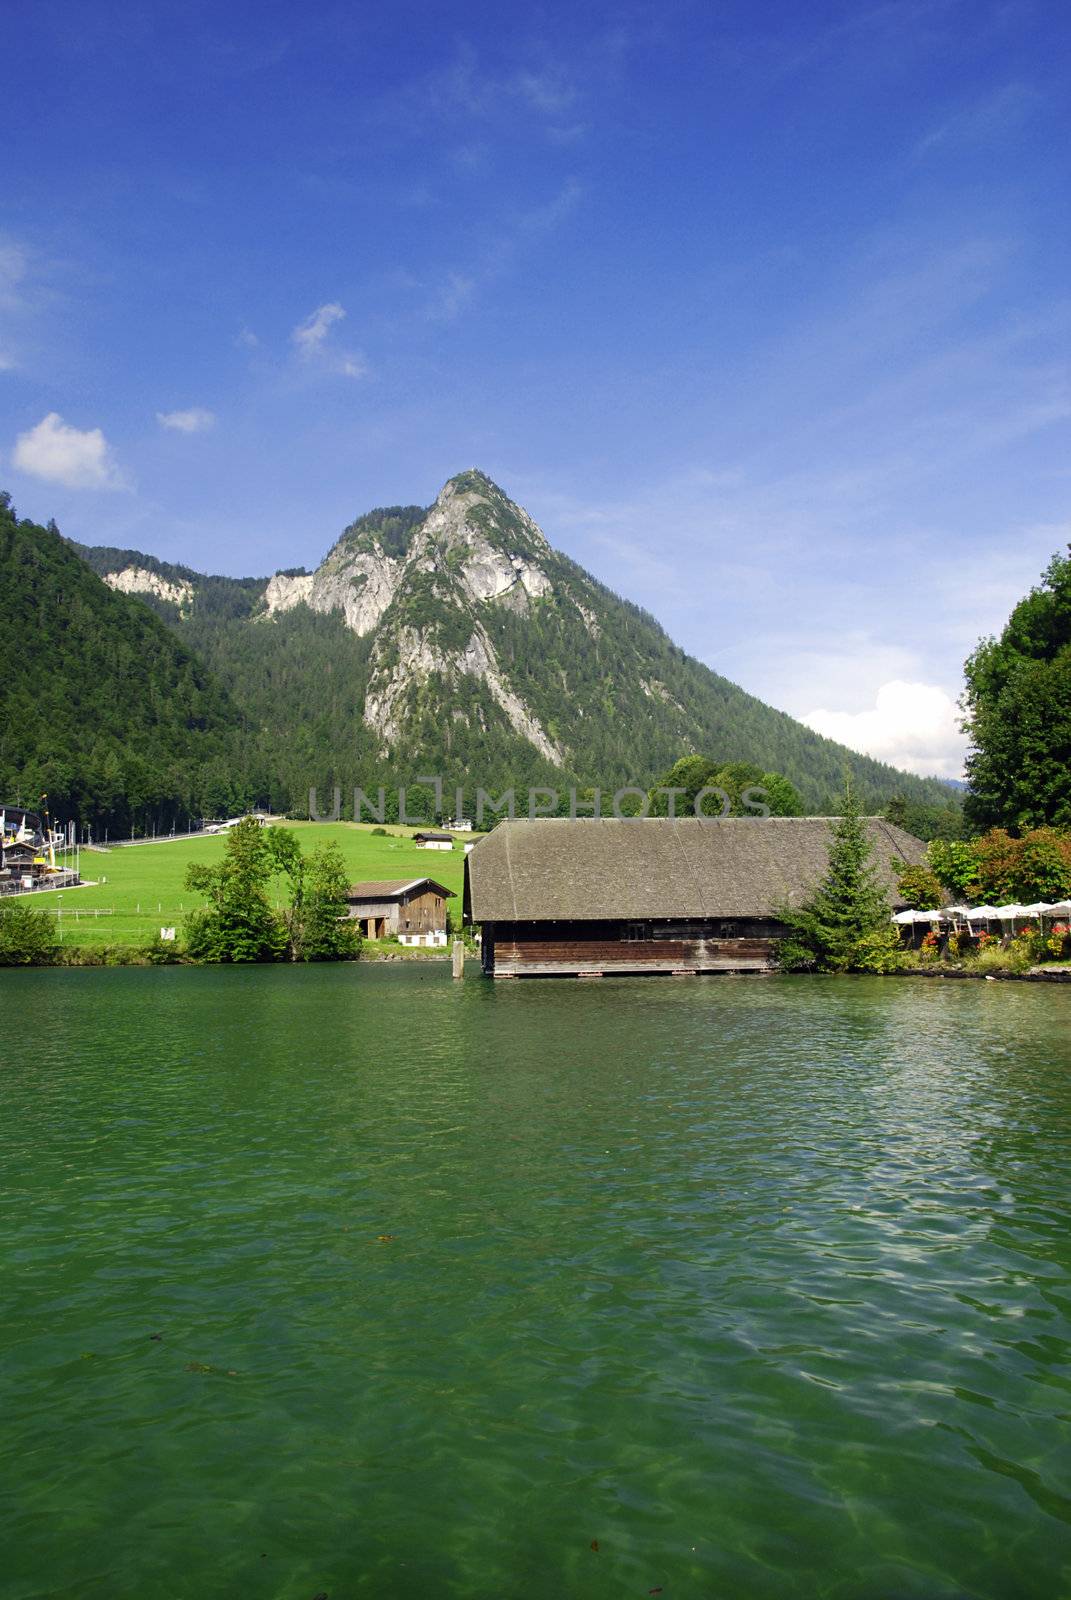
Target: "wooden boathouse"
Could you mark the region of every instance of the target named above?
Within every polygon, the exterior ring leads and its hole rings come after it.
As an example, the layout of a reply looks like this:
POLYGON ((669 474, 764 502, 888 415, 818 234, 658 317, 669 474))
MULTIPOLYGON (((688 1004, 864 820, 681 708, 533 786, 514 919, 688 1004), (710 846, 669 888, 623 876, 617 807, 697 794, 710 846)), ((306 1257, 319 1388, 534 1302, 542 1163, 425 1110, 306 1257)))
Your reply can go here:
MULTIPOLYGON (((766 971, 772 969, 774 946, 785 930, 777 919, 777 908, 802 901, 827 870, 832 818, 506 819, 475 845, 465 860, 464 909, 466 920, 482 928, 483 972, 493 977, 590 976, 766 971)), ((901 905, 895 862, 920 863, 926 848, 916 837, 878 817, 866 822, 879 877, 889 893, 891 910, 901 905)))

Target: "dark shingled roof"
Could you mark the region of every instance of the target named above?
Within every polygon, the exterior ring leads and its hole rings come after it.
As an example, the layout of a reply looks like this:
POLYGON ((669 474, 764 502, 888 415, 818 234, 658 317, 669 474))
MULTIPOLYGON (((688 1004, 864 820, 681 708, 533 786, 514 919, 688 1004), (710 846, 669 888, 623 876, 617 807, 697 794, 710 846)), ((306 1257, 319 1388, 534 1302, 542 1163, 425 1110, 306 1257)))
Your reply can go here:
MULTIPOLYGON (((618 819, 555 819, 505 820, 475 845, 465 861, 465 907, 474 922, 771 917, 780 905, 801 901, 827 869, 830 818, 618 819)), ((897 890, 893 860, 921 863, 926 851, 922 842, 902 829, 877 817, 865 820, 880 877, 889 892, 891 907, 904 904, 897 890)))
POLYGON ((351 885, 346 895, 349 902, 364 900, 380 902, 401 898, 406 892, 431 890, 448 899, 452 891, 428 877, 420 877, 415 879, 362 881, 351 885))

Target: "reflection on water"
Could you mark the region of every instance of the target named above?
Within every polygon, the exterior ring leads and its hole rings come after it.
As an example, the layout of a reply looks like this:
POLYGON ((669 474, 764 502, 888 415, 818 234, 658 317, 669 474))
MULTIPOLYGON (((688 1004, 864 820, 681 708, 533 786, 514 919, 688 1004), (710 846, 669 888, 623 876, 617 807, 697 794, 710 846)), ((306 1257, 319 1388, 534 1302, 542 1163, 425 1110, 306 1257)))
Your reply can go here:
POLYGON ((649 1595, 1009 1600, 1071 1593, 1071 994, 1034 986, 797 979, 453 984, 445 968, 3 973, 3 1203, 10 1309, 3 1325, 6 1596, 450 1596, 649 1595))

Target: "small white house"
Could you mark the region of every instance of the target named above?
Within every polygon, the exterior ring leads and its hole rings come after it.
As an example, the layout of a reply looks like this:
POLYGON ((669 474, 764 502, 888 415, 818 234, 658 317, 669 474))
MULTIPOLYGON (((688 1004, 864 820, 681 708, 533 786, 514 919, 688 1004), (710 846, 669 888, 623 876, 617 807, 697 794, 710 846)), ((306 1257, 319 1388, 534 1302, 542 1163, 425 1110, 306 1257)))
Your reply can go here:
POLYGON ((414 834, 413 838, 415 845, 419 848, 449 851, 453 849, 453 839, 450 833, 438 831, 422 831, 414 834))

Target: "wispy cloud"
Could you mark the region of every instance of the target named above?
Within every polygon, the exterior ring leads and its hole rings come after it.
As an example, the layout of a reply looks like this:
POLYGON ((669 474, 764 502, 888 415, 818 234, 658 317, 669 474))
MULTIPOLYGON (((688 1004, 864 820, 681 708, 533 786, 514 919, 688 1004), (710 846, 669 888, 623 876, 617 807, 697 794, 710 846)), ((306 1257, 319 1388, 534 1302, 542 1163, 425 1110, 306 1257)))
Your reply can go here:
POLYGON ((120 489, 128 486, 119 470, 110 447, 101 429, 80 430, 65 423, 58 413, 50 412, 35 427, 18 436, 13 454, 13 465, 23 472, 46 481, 59 483, 69 488, 120 489))
POLYGON ((369 367, 361 353, 336 349, 330 337, 332 328, 346 317, 345 309, 337 301, 321 305, 291 332, 291 342, 303 362, 320 365, 325 369, 352 378, 367 376, 369 367))
POLYGON ((448 274, 445 282, 434 290, 426 305, 425 313, 429 320, 453 322, 472 301, 477 285, 475 277, 455 272, 448 274))
POLYGON ((937 149, 979 144, 1006 137, 1029 120, 1043 103, 1043 96, 1030 86, 1016 81, 1000 87, 983 97, 959 108, 934 126, 915 144, 913 153, 917 159, 925 158, 937 149))
MULTIPOLYGON (((19 321, 26 308, 23 295, 23 286, 28 274, 28 254, 22 244, 0 235, 0 313, 6 321, 19 321)), ((19 364, 7 339, 11 336, 4 334, 5 342, 0 347, 0 371, 15 371, 19 364)))
POLYGON ((27 276, 28 268, 28 254, 22 245, 12 240, 0 237, 0 310, 10 310, 18 307, 22 304, 20 287, 27 276))
POLYGON ((487 123, 506 117, 515 123, 520 116, 529 119, 539 129, 551 135, 566 123, 576 137, 584 125, 578 113, 586 100, 581 70, 574 61, 564 62, 547 42, 534 43, 521 55, 515 55, 513 63, 496 69, 469 41, 461 41, 451 58, 381 100, 377 114, 395 121, 400 112, 408 119, 487 123))
POLYGON ((450 151, 450 161, 459 172, 472 175, 482 175, 490 169, 492 162, 490 145, 485 141, 472 141, 457 146, 450 151))
POLYGON ((571 112, 578 99, 578 90, 565 68, 558 63, 547 63, 537 70, 522 69, 507 81, 514 94, 538 111, 549 117, 558 118, 571 112))
POLYGON ((291 40, 285 36, 254 43, 244 35, 239 42, 221 37, 205 37, 203 33, 198 43, 201 61, 206 70, 220 77, 241 79, 269 70, 284 60, 291 50, 291 40))
POLYGON ((260 342, 258 336, 247 327, 243 327, 234 338, 233 343, 237 348, 246 349, 254 349, 258 347, 260 342))
POLYGON ((216 419, 213 412, 203 407, 194 407, 184 410, 176 410, 168 413, 156 412, 157 423, 164 429, 189 434, 207 431, 214 426, 216 419))
POLYGON ((516 213, 502 221, 497 232, 487 239, 478 257, 464 269, 449 272, 441 282, 433 286, 425 301, 424 314, 429 321, 453 321, 474 303, 479 293, 509 271, 542 238, 552 233, 565 222, 578 206, 584 194, 582 185, 571 177, 545 202, 516 213))
POLYGON ((301 355, 307 359, 320 353, 332 326, 347 315, 339 303, 326 303, 317 308, 304 322, 295 327, 291 335, 291 339, 301 355))

